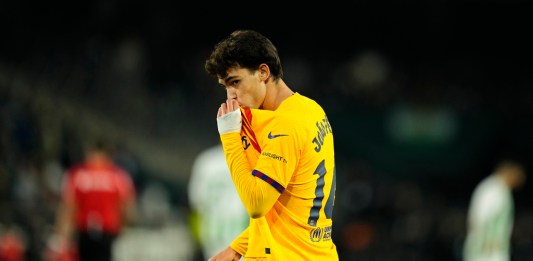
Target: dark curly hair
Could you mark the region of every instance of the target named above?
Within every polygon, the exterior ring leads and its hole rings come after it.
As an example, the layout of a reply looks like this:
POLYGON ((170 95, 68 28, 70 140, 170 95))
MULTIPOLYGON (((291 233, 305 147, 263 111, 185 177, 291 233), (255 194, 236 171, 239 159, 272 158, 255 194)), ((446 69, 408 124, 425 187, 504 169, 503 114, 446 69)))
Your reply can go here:
POLYGON ((219 78, 225 78, 229 69, 238 67, 248 69, 253 71, 258 69, 260 64, 267 64, 269 68, 274 81, 283 77, 283 71, 277 49, 269 39, 263 35, 253 30, 236 30, 227 37, 216 44, 209 58, 205 63, 205 71, 211 76, 219 78))

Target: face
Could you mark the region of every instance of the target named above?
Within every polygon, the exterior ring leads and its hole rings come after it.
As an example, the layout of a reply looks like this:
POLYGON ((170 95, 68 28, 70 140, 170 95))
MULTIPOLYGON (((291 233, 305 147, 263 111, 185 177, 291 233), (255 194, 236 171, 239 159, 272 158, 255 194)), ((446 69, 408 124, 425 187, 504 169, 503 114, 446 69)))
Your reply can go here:
POLYGON ((242 108, 261 108, 263 104, 266 94, 266 86, 261 69, 255 71, 251 71, 247 69, 239 68, 233 68, 228 71, 228 76, 223 79, 219 79, 219 83, 225 87, 228 99, 236 99, 242 108))
POLYGON ((512 184, 513 188, 520 188, 525 182, 526 178, 525 173, 523 169, 519 167, 517 167, 511 170, 512 172, 513 170, 512 180, 512 184))

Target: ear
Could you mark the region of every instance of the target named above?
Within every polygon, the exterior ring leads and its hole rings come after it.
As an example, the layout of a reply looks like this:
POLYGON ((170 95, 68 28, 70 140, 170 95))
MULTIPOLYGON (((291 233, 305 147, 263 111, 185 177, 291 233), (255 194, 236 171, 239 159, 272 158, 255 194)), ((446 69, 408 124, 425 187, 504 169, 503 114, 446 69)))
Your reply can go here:
POLYGON ((259 75, 261 80, 263 81, 267 81, 270 76, 270 70, 267 64, 260 64, 258 70, 260 75, 259 75))

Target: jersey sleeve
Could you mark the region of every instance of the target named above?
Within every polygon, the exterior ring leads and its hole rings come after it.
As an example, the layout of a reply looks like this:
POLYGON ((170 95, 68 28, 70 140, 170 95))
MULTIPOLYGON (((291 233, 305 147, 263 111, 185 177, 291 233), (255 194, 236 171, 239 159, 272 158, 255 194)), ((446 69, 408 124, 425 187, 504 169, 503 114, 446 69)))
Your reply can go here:
POLYGON ((248 246, 249 232, 249 227, 247 227, 235 240, 234 239, 230 245, 231 248, 237 252, 242 256, 244 256, 247 251, 248 246))
POLYGON ((252 171, 253 167, 249 163, 241 143, 241 138, 239 133, 229 133, 220 135, 227 163, 235 186, 241 200, 251 218, 257 218, 265 215, 272 207, 280 194, 278 190, 262 178, 258 178, 252 171))

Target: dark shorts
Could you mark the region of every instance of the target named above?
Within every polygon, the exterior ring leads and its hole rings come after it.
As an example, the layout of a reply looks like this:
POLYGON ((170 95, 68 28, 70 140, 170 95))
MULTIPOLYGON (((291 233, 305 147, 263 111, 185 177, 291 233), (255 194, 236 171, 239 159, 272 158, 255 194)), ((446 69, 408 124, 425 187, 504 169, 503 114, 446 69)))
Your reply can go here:
POLYGON ((78 247, 79 261, 112 261, 112 252, 113 244, 118 235, 114 234, 98 233, 82 232, 78 232, 78 247))

